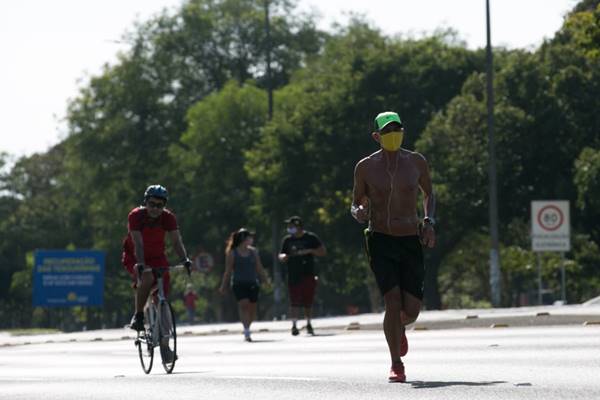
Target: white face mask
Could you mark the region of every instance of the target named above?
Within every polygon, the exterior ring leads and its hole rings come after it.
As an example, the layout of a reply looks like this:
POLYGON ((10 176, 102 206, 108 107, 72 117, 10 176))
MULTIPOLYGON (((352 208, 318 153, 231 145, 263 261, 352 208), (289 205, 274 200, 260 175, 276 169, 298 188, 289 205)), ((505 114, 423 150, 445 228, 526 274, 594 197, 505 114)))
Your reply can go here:
POLYGON ((296 231, 298 231, 296 227, 288 227, 287 230, 288 233, 293 235, 294 234, 298 232, 296 231))

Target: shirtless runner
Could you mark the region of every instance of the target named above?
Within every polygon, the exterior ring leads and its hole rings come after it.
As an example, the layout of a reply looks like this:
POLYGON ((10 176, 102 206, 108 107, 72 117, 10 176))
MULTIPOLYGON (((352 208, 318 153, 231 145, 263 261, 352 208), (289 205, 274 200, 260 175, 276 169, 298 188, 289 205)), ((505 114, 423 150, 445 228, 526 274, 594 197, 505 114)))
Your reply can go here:
POLYGON ((400 118, 396 112, 382 112, 375 119, 375 130, 372 134, 373 139, 380 143, 381 149, 358 162, 355 168, 351 214, 360 223, 369 222, 368 227, 365 231, 366 250, 370 265, 385 302, 384 331, 392 362, 389 377, 390 382, 405 382, 406 378, 401 358, 409 351, 404 327, 415 321, 419 314, 423 297, 424 270, 422 246, 431 247, 435 245, 434 219, 435 201, 427 161, 421 154, 401 148, 404 132, 400 118), (417 199, 419 188, 423 193, 423 221, 417 215, 417 199))

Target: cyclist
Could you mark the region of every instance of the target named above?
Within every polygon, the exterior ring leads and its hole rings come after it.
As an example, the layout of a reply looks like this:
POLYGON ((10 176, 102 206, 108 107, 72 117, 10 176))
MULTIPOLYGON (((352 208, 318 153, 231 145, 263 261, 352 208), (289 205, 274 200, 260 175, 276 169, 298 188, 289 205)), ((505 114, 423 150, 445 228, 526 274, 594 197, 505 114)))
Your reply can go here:
MULTIPOLYGON (((155 268, 169 266, 165 251, 165 235, 168 233, 174 249, 189 272, 191 264, 182 241, 175 215, 165 207, 168 199, 168 192, 162 185, 151 185, 145 191, 142 205, 131 210, 128 216, 128 234, 124 243, 122 261, 134 281, 132 286, 136 289, 135 302, 136 311, 131 321, 130 328, 139 331, 144 330, 144 307, 151 290, 156 284, 156 277, 155 268)), ((169 292, 169 274, 167 270, 163 275, 164 292, 167 296, 169 292)))

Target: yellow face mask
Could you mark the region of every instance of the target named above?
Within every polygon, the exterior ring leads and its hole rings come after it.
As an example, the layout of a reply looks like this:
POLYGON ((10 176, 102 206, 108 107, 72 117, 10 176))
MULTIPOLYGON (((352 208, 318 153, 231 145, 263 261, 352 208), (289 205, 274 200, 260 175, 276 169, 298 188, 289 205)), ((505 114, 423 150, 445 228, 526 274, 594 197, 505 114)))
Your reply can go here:
POLYGON ((403 141, 403 137, 404 133, 400 131, 395 131, 380 135, 380 142, 381 146, 384 150, 391 151, 397 151, 401 146, 403 141))

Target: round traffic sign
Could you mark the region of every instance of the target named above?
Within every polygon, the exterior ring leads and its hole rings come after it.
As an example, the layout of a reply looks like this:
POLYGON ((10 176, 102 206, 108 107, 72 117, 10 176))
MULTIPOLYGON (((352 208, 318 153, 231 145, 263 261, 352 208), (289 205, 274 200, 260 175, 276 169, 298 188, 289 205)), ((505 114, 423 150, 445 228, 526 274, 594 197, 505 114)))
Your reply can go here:
POLYGON ((541 208, 537 215, 537 219, 539 226, 548 231, 554 231, 560 228, 564 221, 564 216, 561 210, 557 207, 553 205, 548 205, 541 208))

